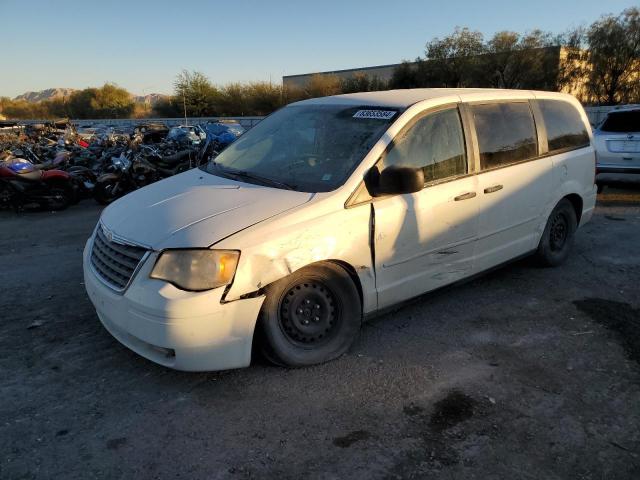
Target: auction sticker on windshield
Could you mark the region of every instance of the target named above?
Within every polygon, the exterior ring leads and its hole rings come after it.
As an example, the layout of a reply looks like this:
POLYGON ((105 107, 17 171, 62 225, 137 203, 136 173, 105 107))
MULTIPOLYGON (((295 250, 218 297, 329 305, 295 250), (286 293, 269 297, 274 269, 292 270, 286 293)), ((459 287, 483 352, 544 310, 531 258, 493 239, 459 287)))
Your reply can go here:
POLYGON ((359 110, 353 116, 353 118, 380 119, 383 120, 389 120, 395 115, 396 111, 372 110, 359 110))

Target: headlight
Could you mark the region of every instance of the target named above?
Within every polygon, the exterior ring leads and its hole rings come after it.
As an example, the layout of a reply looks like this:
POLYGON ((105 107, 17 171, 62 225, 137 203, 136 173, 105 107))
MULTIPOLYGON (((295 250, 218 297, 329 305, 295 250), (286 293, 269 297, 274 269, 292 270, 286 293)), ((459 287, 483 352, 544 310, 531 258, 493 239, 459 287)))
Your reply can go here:
POLYGON ((196 291, 203 291, 229 284, 234 276, 239 257, 239 251, 227 250, 192 249, 194 250, 167 250, 161 253, 150 275, 151 278, 164 280, 183 290, 196 291))

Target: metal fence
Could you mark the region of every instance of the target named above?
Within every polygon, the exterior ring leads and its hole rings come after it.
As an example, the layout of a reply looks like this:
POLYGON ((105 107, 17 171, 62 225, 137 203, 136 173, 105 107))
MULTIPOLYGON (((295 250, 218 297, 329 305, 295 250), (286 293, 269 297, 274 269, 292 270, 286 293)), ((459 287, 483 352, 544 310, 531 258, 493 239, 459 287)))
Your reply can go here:
POLYGON ((606 116, 608 112, 615 108, 615 106, 595 106, 593 107, 585 107, 585 111, 591 124, 591 125, 595 126, 599 124, 606 116))
MULTIPOLYGON (((103 125, 115 127, 129 127, 144 123, 158 123, 167 125, 169 127, 180 125, 185 125, 185 117, 179 118, 155 118, 133 119, 95 119, 71 120, 76 126, 85 127, 93 127, 103 125)), ((260 116, 248 117, 198 117, 186 119, 186 124, 193 125, 205 123, 209 121, 230 120, 234 120, 241 124, 246 129, 250 129, 265 117, 260 116)), ((31 124, 44 123, 51 120, 19 120, 19 124, 31 124)))
MULTIPOLYGON (((169 127, 185 124, 185 118, 147 118, 143 119, 99 119, 71 120, 77 126, 91 126, 104 125, 118 127, 128 127, 142 123, 159 123, 167 125, 169 127)), ((264 118, 260 116, 243 116, 239 117, 202 117, 186 118, 187 124, 191 125, 205 123, 209 121, 228 120, 233 120, 237 121, 246 129, 250 129, 264 118)), ((615 108, 614 106, 593 106, 584 108, 592 125, 598 125, 605 117, 608 112, 615 108)), ((22 120, 18 123, 26 124, 30 124, 46 122, 45 120, 22 120)))

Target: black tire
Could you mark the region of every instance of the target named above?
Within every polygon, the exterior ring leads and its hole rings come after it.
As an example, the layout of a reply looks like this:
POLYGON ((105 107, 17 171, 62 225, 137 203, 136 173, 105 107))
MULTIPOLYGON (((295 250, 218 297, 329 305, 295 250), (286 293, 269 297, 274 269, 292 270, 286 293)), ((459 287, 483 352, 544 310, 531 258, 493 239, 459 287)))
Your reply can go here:
POLYGON ((16 196, 14 191, 9 185, 4 182, 0 182, 0 208, 12 208, 16 211, 18 209, 16 196))
POLYGON ((568 257, 572 246, 577 225, 576 213, 573 206, 570 201, 566 199, 562 199, 556 206, 549 217, 537 250, 535 256, 538 263, 543 266, 550 267, 559 265, 565 261, 568 257))
POLYGON ((107 205, 111 203, 122 196, 126 193, 121 186, 118 191, 114 193, 114 188, 119 181, 120 180, 114 179, 109 179, 104 181, 100 181, 96 183, 93 191, 94 199, 99 203, 103 205, 107 205))
POLYGON ((65 209, 73 203, 76 197, 74 190, 70 185, 61 182, 59 183, 56 182, 49 185, 49 190, 48 195, 50 198, 47 202, 46 207, 53 211, 60 211, 65 209))
POLYGON ((260 313, 257 328, 259 347, 264 356, 271 362, 282 366, 301 367, 327 362, 340 356, 348 350, 360 330, 362 316, 360 296, 352 280, 344 269, 333 263, 324 263, 301 269, 267 287, 265 300, 260 313))
POLYGON ((603 192, 604 190, 605 185, 602 183, 598 183, 596 184, 597 188, 597 193, 599 194, 603 192))

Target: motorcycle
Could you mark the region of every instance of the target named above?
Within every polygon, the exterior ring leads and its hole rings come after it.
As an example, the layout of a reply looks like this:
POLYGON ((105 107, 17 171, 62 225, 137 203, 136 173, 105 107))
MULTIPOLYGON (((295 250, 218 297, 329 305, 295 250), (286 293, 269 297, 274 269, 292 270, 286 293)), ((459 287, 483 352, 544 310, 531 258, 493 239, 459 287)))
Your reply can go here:
POLYGON ((127 154, 123 153, 118 157, 112 157, 110 166, 106 168, 106 172, 98 177, 93 191, 94 197, 98 203, 105 205, 110 203, 130 192, 160 180, 188 170, 194 166, 191 157, 192 152, 188 150, 182 150, 170 155, 161 155, 158 150, 151 146, 143 145, 134 155, 130 149, 127 154))
POLYGON ((0 206, 4 207, 13 206, 14 209, 18 210, 32 204, 37 204, 42 208, 47 207, 53 210, 62 210, 68 207, 75 199, 72 176, 68 173, 60 170, 39 170, 28 160, 13 157, 4 160, 0 165, 0 206))
POLYGON ((71 174, 71 182, 75 193, 74 200, 77 201, 91 196, 97 179, 96 175, 90 168, 80 165, 75 165, 71 163, 72 153, 67 150, 57 150, 53 159, 44 161, 27 146, 13 153, 19 152, 23 158, 31 162, 36 169, 45 171, 50 170, 61 170, 71 174))

